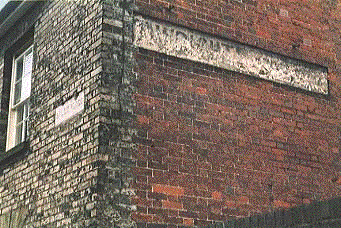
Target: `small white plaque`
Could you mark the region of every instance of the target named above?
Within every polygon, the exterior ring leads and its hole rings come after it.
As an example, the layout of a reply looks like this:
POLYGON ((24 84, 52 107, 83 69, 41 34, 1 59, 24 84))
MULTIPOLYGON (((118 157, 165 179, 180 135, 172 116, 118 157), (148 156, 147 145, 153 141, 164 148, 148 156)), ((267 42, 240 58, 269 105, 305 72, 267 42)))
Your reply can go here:
POLYGON ((68 101, 63 105, 59 106, 56 110, 55 119, 55 126, 56 126, 68 120, 79 113, 84 110, 84 92, 81 92, 76 99, 75 97, 74 97, 68 101))

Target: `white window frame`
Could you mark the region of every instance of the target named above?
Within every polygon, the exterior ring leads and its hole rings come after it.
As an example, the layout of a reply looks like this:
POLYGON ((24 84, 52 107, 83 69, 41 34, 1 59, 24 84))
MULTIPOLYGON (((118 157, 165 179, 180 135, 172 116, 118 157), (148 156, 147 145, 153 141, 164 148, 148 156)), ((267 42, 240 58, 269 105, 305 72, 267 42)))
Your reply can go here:
POLYGON ((33 63, 33 47, 31 46, 24 51, 24 52, 17 56, 13 58, 10 95, 8 120, 7 135, 6 149, 7 151, 19 144, 26 141, 28 137, 29 108, 30 108, 29 100, 31 93, 31 83, 33 63), (17 75, 21 59, 22 61, 21 73, 19 79, 17 75))

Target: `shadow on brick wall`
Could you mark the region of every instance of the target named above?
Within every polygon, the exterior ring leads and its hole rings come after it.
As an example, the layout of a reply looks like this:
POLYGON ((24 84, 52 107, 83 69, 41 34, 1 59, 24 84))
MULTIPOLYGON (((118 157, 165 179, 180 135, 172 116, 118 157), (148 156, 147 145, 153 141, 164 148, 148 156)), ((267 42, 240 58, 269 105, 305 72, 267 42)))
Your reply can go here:
POLYGON ((308 205, 304 205, 284 210, 280 210, 264 214, 256 215, 239 219, 232 220, 224 222, 218 222, 203 228, 249 228, 274 227, 278 228, 285 227, 300 227, 305 228, 326 227, 341 227, 341 198, 336 198, 326 201, 320 202, 316 202, 308 205))

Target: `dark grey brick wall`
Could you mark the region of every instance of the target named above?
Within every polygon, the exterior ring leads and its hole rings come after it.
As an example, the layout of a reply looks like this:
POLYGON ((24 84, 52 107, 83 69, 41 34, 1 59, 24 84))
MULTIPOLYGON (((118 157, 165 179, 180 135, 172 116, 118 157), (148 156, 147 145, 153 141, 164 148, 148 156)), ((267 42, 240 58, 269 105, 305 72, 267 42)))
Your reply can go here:
MULTIPOLYGON (((34 6, 31 11, 20 20, 15 27, 2 37, 0 49, 1 59, 4 59, 4 53, 9 53, 15 43, 30 30, 34 31, 34 68, 32 78, 31 114, 30 129, 30 151, 18 161, 7 161, 1 165, 0 186, 0 220, 11 213, 15 215, 21 207, 28 209, 26 227, 97 227, 98 209, 98 177, 101 172, 100 167, 101 161, 107 160, 108 156, 98 154, 100 121, 100 103, 101 97, 99 86, 102 68, 102 44, 103 40, 102 23, 103 11, 102 2, 95 0, 85 2, 81 1, 53 1, 34 6), (55 123, 56 108, 84 92, 84 111, 58 126, 55 123)), ((2 149, 0 153, 4 153, 6 131, 10 72, 3 76, 4 70, 1 70, 1 81, 3 89, 1 95, 2 124, 0 137, 2 149)), ((4 68, 9 67, 5 61, 4 68)))
POLYGON ((130 201, 130 197, 134 192, 129 185, 132 179, 130 168, 133 163, 132 154, 134 150, 132 139, 135 132, 132 124, 134 119, 133 111, 134 105, 131 98, 135 88, 136 77, 133 71, 134 63, 133 56, 134 48, 132 43, 133 27, 133 1, 122 0, 89 1, 54 1, 39 3, 18 22, 17 27, 3 36, 0 48, 0 66, 1 104, 0 153, 6 157, 5 146, 11 64, 5 61, 11 62, 13 57, 9 54, 15 45, 20 46, 17 40, 27 40, 28 33, 34 41, 34 66, 32 78, 32 85, 29 150, 17 159, 9 158, 0 162, 0 224, 5 224, 8 218, 18 215, 20 210, 25 212, 26 227, 135 227, 130 215, 135 208, 130 201), (65 122, 56 125, 56 109, 84 92, 84 110, 65 122))
POLYGON ((97 161, 104 158, 97 156, 99 136, 98 131, 99 124, 98 107, 100 98, 97 83, 100 76, 101 66, 100 58, 102 37, 101 24, 102 7, 99 1, 95 0, 86 3, 79 1, 55 1, 48 5, 35 27, 35 73, 33 79, 30 145, 34 154, 35 161, 34 166, 38 172, 38 186, 30 190, 38 193, 38 199, 36 208, 37 212, 36 217, 32 217, 34 227, 46 226, 51 227, 86 227, 96 223, 96 187, 98 172, 97 161), (84 111, 68 121, 57 126, 54 124, 55 118, 55 109, 81 93, 84 93, 84 111), (44 199, 42 205, 37 204, 40 199, 44 199))

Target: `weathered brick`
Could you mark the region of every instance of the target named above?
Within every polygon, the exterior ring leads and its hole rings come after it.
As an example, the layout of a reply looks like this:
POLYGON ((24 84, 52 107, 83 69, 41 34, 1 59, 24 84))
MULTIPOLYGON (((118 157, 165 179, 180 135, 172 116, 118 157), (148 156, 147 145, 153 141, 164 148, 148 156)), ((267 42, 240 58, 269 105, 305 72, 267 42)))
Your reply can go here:
POLYGON ((182 196, 184 193, 184 189, 181 187, 172 186, 166 185, 160 185, 156 184, 152 186, 152 191, 158 193, 162 193, 166 195, 177 196, 182 196))
POLYGON ((163 208, 172 209, 176 209, 178 210, 183 208, 183 207, 182 203, 169 201, 163 200, 162 201, 162 206, 163 208))

